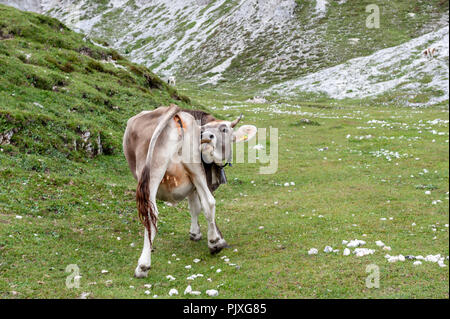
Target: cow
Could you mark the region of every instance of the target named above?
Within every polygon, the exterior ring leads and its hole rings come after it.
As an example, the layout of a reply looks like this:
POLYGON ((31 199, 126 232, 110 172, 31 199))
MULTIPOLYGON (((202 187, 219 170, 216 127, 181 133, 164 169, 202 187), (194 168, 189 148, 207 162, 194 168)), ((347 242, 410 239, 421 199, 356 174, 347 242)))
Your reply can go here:
POLYGON ((423 51, 423 54, 430 59, 431 59, 435 56, 436 52, 436 49, 434 48, 427 48, 427 49, 423 51))
POLYGON ((220 120, 201 110, 183 110, 173 104, 168 107, 160 107, 152 111, 144 111, 129 119, 123 138, 123 150, 130 169, 134 177, 138 181, 136 196, 139 217, 144 226, 144 242, 142 252, 135 270, 135 277, 140 278, 147 277, 151 264, 151 252, 157 228, 158 211, 156 199, 175 204, 187 197, 191 218, 189 236, 191 240, 198 241, 202 238, 198 218, 202 209, 208 224, 207 241, 210 254, 216 254, 228 246, 215 221, 215 200, 213 193, 220 185, 226 183, 224 167, 232 162, 232 143, 250 140, 256 135, 257 128, 252 125, 243 125, 239 129, 233 130, 241 120, 242 115, 233 121, 220 120))
POLYGON ((170 76, 167 81, 168 84, 174 86, 176 85, 176 81, 174 76, 170 76))

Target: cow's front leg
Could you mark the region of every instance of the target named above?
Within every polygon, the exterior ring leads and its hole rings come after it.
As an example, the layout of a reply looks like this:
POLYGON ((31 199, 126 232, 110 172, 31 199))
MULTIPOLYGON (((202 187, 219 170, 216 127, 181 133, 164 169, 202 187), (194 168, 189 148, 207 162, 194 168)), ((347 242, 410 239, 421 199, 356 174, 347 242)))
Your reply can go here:
POLYGON ((199 196, 200 200, 208 225, 208 247, 212 255, 220 252, 224 248, 228 246, 217 226, 215 220, 215 199, 210 191, 204 178, 201 177, 205 176, 199 173, 194 180, 194 183, 199 196))
POLYGON ((228 245, 219 229, 215 221, 215 201, 211 194, 213 201, 209 200, 209 209, 204 209, 204 214, 208 223, 208 247, 211 254, 216 254, 220 252, 224 248, 228 247, 228 245))
POLYGON ((194 241, 198 241, 201 240, 202 236, 198 220, 198 217, 202 209, 202 208, 198 193, 195 190, 190 196, 189 194, 188 200, 189 208, 191 216, 191 225, 189 235, 190 235, 190 239, 194 241))

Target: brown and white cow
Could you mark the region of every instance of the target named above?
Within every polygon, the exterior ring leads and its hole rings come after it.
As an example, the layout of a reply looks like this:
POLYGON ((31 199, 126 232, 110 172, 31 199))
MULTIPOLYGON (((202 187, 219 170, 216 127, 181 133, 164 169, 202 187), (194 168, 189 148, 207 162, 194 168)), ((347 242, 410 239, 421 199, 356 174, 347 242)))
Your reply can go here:
POLYGON ((160 107, 153 111, 144 111, 128 120, 123 139, 123 150, 133 176, 138 180, 136 195, 139 216, 145 227, 144 246, 135 271, 135 277, 146 277, 151 265, 151 251, 157 228, 158 209, 156 203, 156 199, 172 203, 177 203, 187 197, 191 216, 190 239, 196 241, 202 238, 198 221, 198 215, 203 209, 208 225, 207 239, 210 252, 214 254, 222 250, 227 244, 215 222, 215 200, 212 192, 221 184, 226 183, 223 162, 230 163, 232 159, 232 143, 251 139, 256 133, 256 127, 249 125, 241 126, 237 131, 233 130, 242 117, 231 122, 216 119, 211 115, 202 111, 188 110, 182 110, 174 104, 168 107, 160 107))
POLYGON ((434 57, 436 53, 436 48, 427 48, 427 49, 423 51, 424 56, 429 58, 430 59, 434 58, 434 57))

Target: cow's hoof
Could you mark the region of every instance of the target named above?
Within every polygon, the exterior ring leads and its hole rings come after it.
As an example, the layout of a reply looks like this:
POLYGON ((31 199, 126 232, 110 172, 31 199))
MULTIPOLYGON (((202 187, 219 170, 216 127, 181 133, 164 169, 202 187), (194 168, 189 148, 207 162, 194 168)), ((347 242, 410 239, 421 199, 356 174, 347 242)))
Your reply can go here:
POLYGON ((146 278, 148 276, 148 272, 150 268, 150 266, 145 265, 141 264, 143 265, 138 265, 136 269, 135 268, 135 272, 134 276, 137 278, 146 278))
POLYGON ((190 236, 190 240, 195 241, 200 241, 202 239, 202 235, 201 233, 195 234, 190 232, 189 234, 190 236))
POLYGON ((223 248, 225 248, 230 247, 224 239, 220 239, 220 240, 213 244, 211 244, 208 246, 209 250, 212 255, 219 253, 223 248))

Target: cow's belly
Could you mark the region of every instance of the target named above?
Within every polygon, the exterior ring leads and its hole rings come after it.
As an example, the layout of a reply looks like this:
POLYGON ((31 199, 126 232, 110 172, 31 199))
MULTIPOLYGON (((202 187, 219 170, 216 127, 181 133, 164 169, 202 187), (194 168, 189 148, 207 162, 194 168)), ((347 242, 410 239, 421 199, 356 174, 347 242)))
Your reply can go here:
POLYGON ((168 168, 159 186, 157 194, 157 198, 160 200, 172 203, 176 203, 186 198, 195 188, 188 174, 182 164, 176 163, 178 164, 170 163, 168 168))

